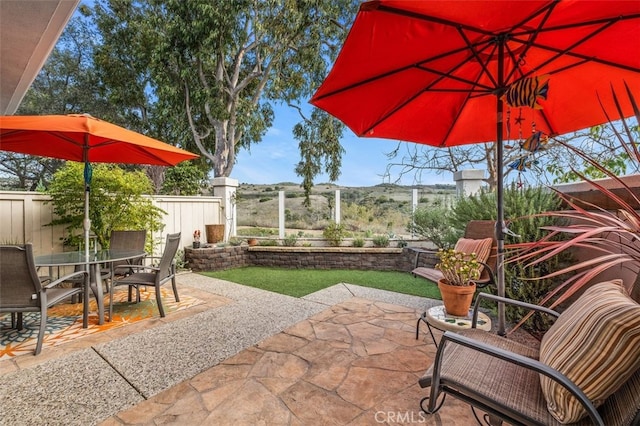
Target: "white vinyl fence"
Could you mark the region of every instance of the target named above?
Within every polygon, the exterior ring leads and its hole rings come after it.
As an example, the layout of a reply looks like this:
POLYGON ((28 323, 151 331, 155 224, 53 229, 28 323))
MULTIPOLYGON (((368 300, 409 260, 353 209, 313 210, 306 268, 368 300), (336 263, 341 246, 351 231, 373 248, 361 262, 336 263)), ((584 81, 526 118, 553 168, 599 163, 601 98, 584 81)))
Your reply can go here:
MULTIPOLYGON (((53 216, 53 208, 48 195, 34 192, 10 191, 0 191, 0 244, 32 242, 35 255, 63 251, 62 240, 65 236, 64 226, 48 226, 53 216)), ((155 255, 160 254, 164 247, 164 239, 168 233, 182 232, 181 246, 190 245, 193 241, 193 232, 197 229, 201 231, 204 242, 205 237, 205 225, 214 224, 224 224, 221 206, 222 202, 221 197, 201 196, 188 197, 178 196, 152 196, 153 203, 167 213, 163 218, 164 229, 152 236, 155 242, 160 242, 155 247, 155 255)))

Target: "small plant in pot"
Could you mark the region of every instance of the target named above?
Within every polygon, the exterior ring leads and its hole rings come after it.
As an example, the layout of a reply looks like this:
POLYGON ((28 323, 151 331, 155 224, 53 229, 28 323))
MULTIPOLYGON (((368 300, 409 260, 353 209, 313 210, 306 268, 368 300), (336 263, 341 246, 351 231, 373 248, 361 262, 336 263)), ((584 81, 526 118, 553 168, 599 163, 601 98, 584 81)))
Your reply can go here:
POLYGON ((199 229, 197 229, 194 231, 193 238, 193 248, 200 248, 200 241, 201 233, 199 229))
POLYGON ((475 253, 468 254, 451 249, 445 250, 440 249, 437 254, 439 261, 435 268, 442 272, 443 278, 439 280, 438 285, 447 314, 455 316, 467 316, 471 305, 476 288, 475 282, 480 276, 482 265, 477 261, 475 253))

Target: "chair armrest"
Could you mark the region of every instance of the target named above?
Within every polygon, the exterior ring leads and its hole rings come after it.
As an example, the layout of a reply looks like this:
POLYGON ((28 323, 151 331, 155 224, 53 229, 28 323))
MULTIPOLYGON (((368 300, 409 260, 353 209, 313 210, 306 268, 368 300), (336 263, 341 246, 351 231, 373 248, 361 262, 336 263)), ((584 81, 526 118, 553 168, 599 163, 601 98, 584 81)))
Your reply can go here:
POLYGON ((487 293, 480 292, 477 296, 473 309, 472 327, 474 328, 477 320, 479 309, 480 304, 482 299, 487 299, 499 303, 503 303, 521 307, 540 312, 545 313, 552 316, 556 318, 560 316, 560 313, 551 309, 541 306, 520 301, 487 293))
POLYGON ((440 375, 445 349, 450 344, 458 344, 499 359, 536 372, 546 376, 558 383, 566 389, 583 405, 594 424, 604 426, 604 422, 596 408, 580 388, 568 378, 558 371, 537 360, 503 349, 496 347, 450 331, 446 331, 443 335, 437 350, 433 366, 432 381, 432 394, 434 393, 434 389, 438 389, 440 385, 440 375))
POLYGON ((52 281, 45 285, 43 285, 43 288, 48 289, 56 286, 62 283, 63 282, 81 275, 86 277, 87 273, 86 271, 76 271, 74 272, 59 278, 54 281, 52 281))
POLYGON ((127 265, 126 267, 127 269, 136 270, 138 272, 146 270, 154 271, 158 271, 159 269, 160 268, 149 265, 127 265))
POLYGON ((412 247, 408 249, 416 253, 416 255, 414 263, 414 269, 418 267, 419 263, 419 259, 421 254, 426 254, 428 253, 433 254, 437 253, 437 251, 418 248, 412 247))
POLYGON ((493 269, 485 262, 478 261, 479 264, 483 265, 483 268, 488 272, 489 276, 489 281, 480 282, 476 281, 476 288, 484 288, 491 284, 495 284, 497 281, 493 269))

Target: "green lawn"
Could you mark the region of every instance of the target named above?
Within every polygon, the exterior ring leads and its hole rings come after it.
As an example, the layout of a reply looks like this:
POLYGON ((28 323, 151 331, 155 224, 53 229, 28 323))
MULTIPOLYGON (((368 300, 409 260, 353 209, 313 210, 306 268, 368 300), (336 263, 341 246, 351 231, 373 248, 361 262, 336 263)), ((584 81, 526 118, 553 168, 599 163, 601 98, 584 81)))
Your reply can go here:
POLYGON ((201 273, 204 275, 295 297, 301 297, 306 295, 342 282, 373 288, 437 299, 441 298, 437 285, 421 278, 416 278, 406 272, 343 270, 292 269, 264 267, 245 267, 221 271, 207 272, 201 273))

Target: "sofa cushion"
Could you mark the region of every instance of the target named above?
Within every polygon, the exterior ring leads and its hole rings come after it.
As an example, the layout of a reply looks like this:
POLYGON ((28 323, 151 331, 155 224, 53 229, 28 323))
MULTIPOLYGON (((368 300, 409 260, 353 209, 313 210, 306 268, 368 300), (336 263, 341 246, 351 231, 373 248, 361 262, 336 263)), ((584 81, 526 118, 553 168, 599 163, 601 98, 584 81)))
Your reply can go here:
MULTIPOLYGON (((492 246, 493 242, 493 238, 476 239, 460 238, 455 245, 454 250, 461 252, 470 254, 475 252, 476 256, 476 259, 480 262, 486 263, 491 253, 492 246)), ((483 267, 481 267, 480 270, 481 272, 483 267)))
MULTIPOLYGON (((542 339, 540 350, 540 361, 562 373, 577 385, 596 406, 600 405, 624 383, 640 366, 640 306, 627 295, 620 279, 594 285, 565 310, 542 339)), ((586 409, 562 386, 541 374, 540 383, 550 412, 560 423, 572 423, 587 415, 586 409)))

